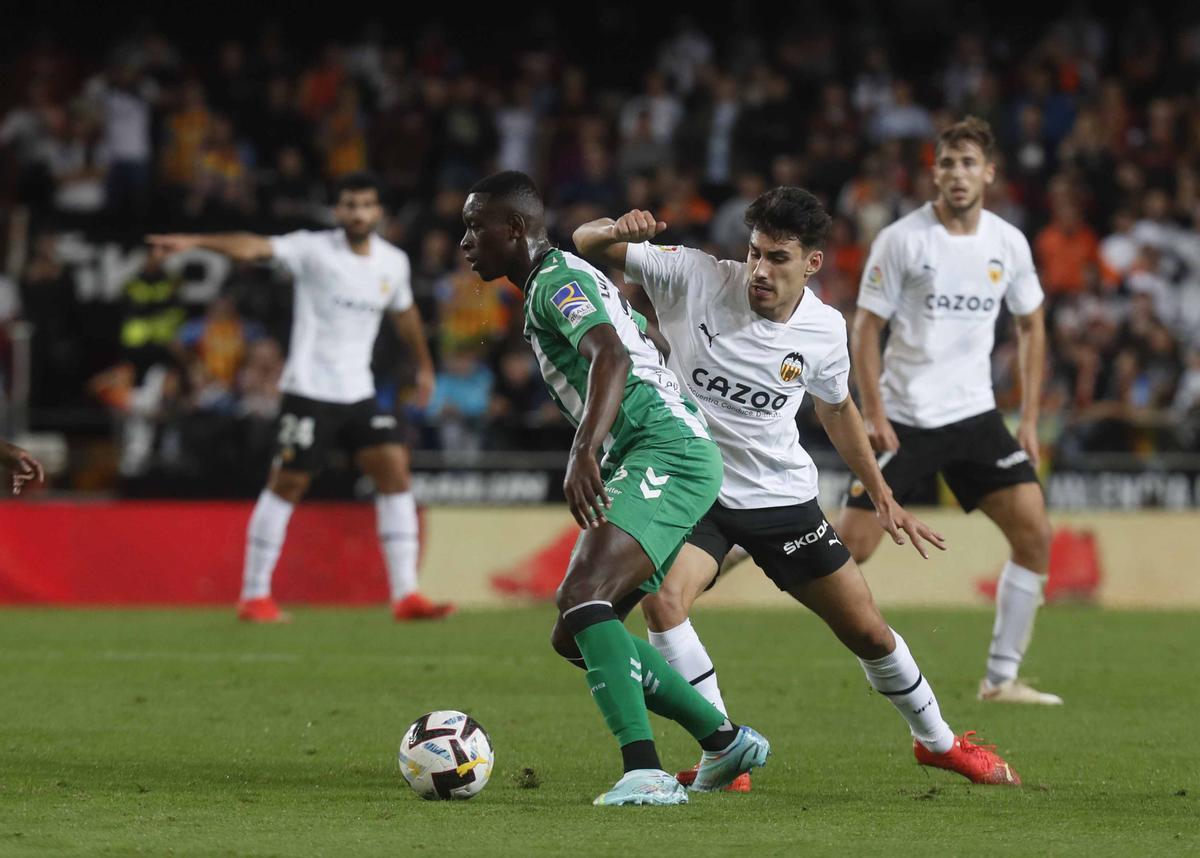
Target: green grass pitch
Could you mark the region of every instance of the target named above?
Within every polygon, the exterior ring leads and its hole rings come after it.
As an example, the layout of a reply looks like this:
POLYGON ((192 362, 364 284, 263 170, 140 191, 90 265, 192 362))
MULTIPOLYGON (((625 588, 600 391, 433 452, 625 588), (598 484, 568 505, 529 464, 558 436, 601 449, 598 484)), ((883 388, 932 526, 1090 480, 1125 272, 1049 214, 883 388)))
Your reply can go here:
MULTIPOLYGON (((1200 755, 1197 738, 1199 618, 1195 614, 1119 613, 1057 607, 1044 611, 1025 672, 1068 701, 1060 708, 999 707, 974 701, 992 618, 984 610, 888 612, 930 678, 951 726, 995 743, 1026 781, 1023 789, 975 787, 957 776, 916 766, 905 726, 886 701, 869 690, 859 667, 819 622, 799 608, 766 611, 698 610, 695 621, 716 660, 731 715, 768 735, 775 752, 749 795, 702 795, 678 808, 594 808, 589 802, 619 775, 619 755, 587 693, 582 673, 561 662, 549 648, 550 608, 468 613, 439 624, 397 626, 383 610, 302 610, 288 627, 245 627, 226 611, 0 611, 0 855, 762 855, 1197 854, 1200 850, 1200 755), (423 802, 408 790, 395 765, 398 740, 414 717, 434 708, 466 709, 488 729, 498 755, 490 786, 470 802, 423 802)), ((676 726, 654 719, 661 754, 669 767, 688 767, 697 756, 693 742, 676 726)))

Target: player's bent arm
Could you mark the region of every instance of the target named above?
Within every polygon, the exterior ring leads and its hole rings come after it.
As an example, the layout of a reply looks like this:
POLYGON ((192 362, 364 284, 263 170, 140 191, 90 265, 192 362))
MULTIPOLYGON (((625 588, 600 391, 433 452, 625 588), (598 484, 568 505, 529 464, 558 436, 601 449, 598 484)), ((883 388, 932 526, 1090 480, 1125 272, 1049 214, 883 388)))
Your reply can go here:
POLYGON ((859 307, 856 313, 852 329, 851 352, 854 376, 863 404, 863 411, 868 420, 875 421, 885 416, 880 383, 882 364, 880 340, 887 321, 869 310, 859 307))
POLYGON ((625 387, 632 362, 614 327, 609 324, 598 324, 586 333, 579 342, 578 351, 590 364, 584 410, 571 448, 564 488, 566 500, 580 527, 597 526, 605 520, 604 510, 609 503, 597 460, 597 453, 615 421, 625 394, 625 387))
POLYGON ((838 404, 827 403, 814 395, 814 405, 818 417, 839 454, 864 486, 876 510, 876 518, 897 545, 903 545, 907 536, 916 551, 924 558, 928 559, 927 542, 941 550, 945 550, 945 539, 903 508, 895 499, 876 461, 861 415, 850 396, 838 404))
POLYGON ((840 403, 832 404, 813 396, 814 408, 818 418, 838 453, 862 484, 873 502, 892 494, 879 467, 861 415, 852 398, 848 397, 840 403))
POLYGON ((601 263, 624 271, 626 266, 627 248, 629 243, 638 243, 649 240, 666 228, 666 223, 657 220, 649 211, 632 210, 616 220, 603 218, 583 224, 573 232, 573 240, 580 255, 594 264, 601 263))
POLYGON ((152 248, 168 254, 178 253, 195 248, 208 250, 223 254, 238 262, 250 262, 270 259, 273 255, 271 243, 266 237, 251 233, 235 233, 197 234, 163 234, 146 236, 146 241, 152 248))

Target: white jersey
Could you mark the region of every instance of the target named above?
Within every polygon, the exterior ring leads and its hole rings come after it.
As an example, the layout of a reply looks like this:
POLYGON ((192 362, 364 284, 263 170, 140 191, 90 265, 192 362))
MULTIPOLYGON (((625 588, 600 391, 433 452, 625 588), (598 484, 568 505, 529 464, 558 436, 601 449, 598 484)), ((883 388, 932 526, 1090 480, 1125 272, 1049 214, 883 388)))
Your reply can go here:
POLYGON ((859 291, 858 306, 890 321, 890 335, 883 355, 882 396, 888 419, 910 426, 933 429, 995 409, 990 359, 1001 298, 1014 315, 1032 314, 1044 301, 1027 238, 1017 228, 984 209, 974 235, 954 235, 945 230, 930 202, 884 229, 874 240, 859 291))
POLYGON ((291 271, 295 279, 293 321, 288 355, 280 387, 285 392, 329 403, 352 403, 373 397, 375 389, 370 366, 375 341, 384 312, 407 310, 413 304, 408 257, 403 251, 376 235, 370 236, 369 255, 354 254, 341 229, 322 231, 299 231, 269 238, 273 256, 291 271))
POLYGON ((668 363, 703 412, 724 459, 724 479, 718 501, 727 508, 746 509, 795 505, 814 499, 818 493, 817 468, 800 443, 795 418, 806 390, 826 402, 837 404, 848 398, 849 359, 845 318, 824 303, 808 289, 788 322, 775 322, 758 315, 749 304, 746 263, 716 259, 696 249, 645 244, 628 244, 625 271, 630 281, 642 284, 655 307, 661 328, 671 347, 668 363))

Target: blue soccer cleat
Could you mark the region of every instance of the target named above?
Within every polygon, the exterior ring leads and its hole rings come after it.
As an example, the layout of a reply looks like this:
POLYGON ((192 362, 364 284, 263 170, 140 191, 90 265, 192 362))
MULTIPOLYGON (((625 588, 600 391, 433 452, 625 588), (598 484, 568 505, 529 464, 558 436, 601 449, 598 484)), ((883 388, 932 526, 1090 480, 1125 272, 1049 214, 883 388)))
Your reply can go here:
POLYGON ((731 783, 738 777, 754 768, 764 766, 770 753, 770 745, 766 738, 748 726, 742 726, 733 742, 724 750, 719 752, 704 752, 693 782, 688 788, 693 791, 706 792, 719 790, 731 783))
POLYGON ((689 801, 686 789, 677 782, 675 777, 664 771, 655 769, 638 769, 626 773, 609 791, 594 799, 593 805, 668 805, 685 804, 689 801))

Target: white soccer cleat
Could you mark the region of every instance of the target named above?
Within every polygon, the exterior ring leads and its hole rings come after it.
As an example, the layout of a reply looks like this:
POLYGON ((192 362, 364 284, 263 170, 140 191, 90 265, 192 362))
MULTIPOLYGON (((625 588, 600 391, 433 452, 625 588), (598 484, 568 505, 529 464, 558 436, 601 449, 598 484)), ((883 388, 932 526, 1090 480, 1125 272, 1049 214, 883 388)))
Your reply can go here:
POLYGON ((985 677, 980 683, 977 699, 981 701, 1049 705, 1062 705, 1064 701, 1057 695, 1036 690, 1018 678, 1006 680, 998 685, 994 685, 985 677))
POLYGON ((594 805, 618 806, 623 805, 671 805, 688 803, 687 790, 676 781, 675 777, 662 770, 650 769, 641 769, 628 772, 607 792, 599 796, 593 801, 594 805))

